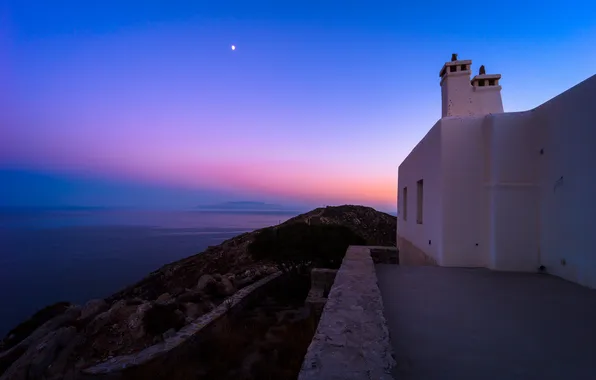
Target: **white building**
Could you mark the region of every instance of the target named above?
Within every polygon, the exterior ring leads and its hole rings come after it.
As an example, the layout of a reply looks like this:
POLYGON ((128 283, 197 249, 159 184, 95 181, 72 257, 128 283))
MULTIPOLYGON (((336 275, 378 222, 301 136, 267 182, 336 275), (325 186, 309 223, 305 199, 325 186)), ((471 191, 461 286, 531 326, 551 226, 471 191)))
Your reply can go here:
MULTIPOLYGON (((458 60, 455 56, 441 68, 442 116, 399 166, 398 191, 399 210, 397 236, 401 262, 405 264, 424 264, 459 267, 485 267, 496 270, 533 272, 541 270, 596 289, 596 74, 531 111, 504 113, 499 86, 500 75, 486 75, 483 70, 471 79, 471 60, 458 60)), ((549 78, 531 78, 537 81, 549 78)))

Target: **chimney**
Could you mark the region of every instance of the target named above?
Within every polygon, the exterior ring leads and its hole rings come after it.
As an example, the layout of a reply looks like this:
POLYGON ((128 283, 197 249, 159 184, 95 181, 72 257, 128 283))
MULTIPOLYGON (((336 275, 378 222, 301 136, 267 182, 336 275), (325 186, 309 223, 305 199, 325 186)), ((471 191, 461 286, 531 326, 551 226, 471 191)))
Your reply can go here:
POLYGON ((473 86, 474 98, 474 102, 477 103, 477 111, 482 114, 499 113, 504 113, 501 94, 501 87, 499 83, 501 76, 500 74, 487 74, 484 65, 482 65, 479 70, 479 74, 473 77, 470 84, 473 86))
POLYGON ((470 82, 471 68, 472 60, 459 60, 457 54, 453 54, 450 62, 446 62, 440 70, 442 103, 442 117, 457 116, 469 116, 475 114, 473 104, 473 90, 470 82))

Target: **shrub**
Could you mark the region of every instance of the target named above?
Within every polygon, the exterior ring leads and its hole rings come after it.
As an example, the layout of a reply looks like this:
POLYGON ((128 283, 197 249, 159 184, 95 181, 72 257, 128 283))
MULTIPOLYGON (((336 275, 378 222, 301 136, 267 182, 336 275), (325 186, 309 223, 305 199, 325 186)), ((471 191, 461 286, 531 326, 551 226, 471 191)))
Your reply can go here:
POLYGON ((143 318, 144 327, 146 332, 153 335, 160 335, 172 328, 178 330, 184 326, 185 322, 184 318, 179 315, 176 311, 176 304, 168 304, 164 305, 160 304, 154 304, 145 314, 143 318))
POLYGON ((304 223, 294 223, 265 229, 260 232, 248 247, 248 251, 255 260, 272 260, 283 272, 294 272, 299 273, 310 267, 339 268, 342 260, 349 245, 365 245, 365 240, 350 229, 339 225, 311 225, 304 223))

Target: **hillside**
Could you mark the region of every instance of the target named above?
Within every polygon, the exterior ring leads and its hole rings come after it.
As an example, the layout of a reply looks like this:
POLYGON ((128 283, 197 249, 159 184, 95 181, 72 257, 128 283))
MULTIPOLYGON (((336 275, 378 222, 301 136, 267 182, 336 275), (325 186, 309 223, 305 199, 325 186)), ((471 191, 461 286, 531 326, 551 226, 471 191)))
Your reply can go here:
MULTIPOLYGON (((164 266, 141 281, 113 295, 110 299, 114 300, 133 297, 140 297, 146 299, 154 299, 162 293, 180 288, 192 287, 203 273, 224 273, 244 271, 268 264, 255 262, 248 253, 247 247, 261 230, 242 234, 227 240, 219 245, 210 247, 201 253, 164 266)), ((396 217, 392 216, 369 207, 349 205, 331 207, 318 208, 290 219, 278 226, 296 223, 339 225, 347 227, 366 240, 366 245, 396 246, 396 217)))
MULTIPOLYGON (((214 308, 238 290, 276 271, 275 264, 262 260, 256 261, 249 252, 249 245, 254 253, 255 244, 250 244, 264 231, 278 230, 282 240, 295 251, 295 242, 302 239, 295 231, 320 225, 327 227, 314 229, 322 233, 318 238, 319 252, 328 252, 327 247, 339 247, 325 244, 334 240, 326 231, 345 230, 356 235, 357 240, 369 245, 395 246, 396 218, 368 207, 349 205, 316 209, 288 220, 280 225, 243 234, 230 239, 201 253, 164 266, 137 283, 104 299, 92 300, 82 307, 61 303, 48 306, 10 332, 0 343, 0 373, 11 378, 38 378, 25 375, 40 360, 46 365, 52 363, 51 369, 37 368, 46 378, 57 379, 67 372, 79 370, 114 356, 130 354, 163 341, 168 336, 214 308), (34 350, 40 345, 52 348, 40 353, 34 350), (69 351, 59 350, 69 341, 69 351)), ((346 245, 340 246, 340 250, 344 252, 346 245)))

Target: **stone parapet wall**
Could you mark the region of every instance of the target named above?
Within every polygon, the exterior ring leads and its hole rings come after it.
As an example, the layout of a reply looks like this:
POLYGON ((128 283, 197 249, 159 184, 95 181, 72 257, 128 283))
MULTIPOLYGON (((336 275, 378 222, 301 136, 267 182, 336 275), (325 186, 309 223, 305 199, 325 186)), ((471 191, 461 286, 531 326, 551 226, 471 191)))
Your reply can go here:
POLYGON ((392 352, 388 329, 383 310, 383 304, 369 247, 351 246, 347 251, 336 277, 323 310, 317 330, 306 354, 298 379, 303 380, 338 380, 342 379, 367 380, 390 380, 394 378, 390 374, 395 362, 392 352))
POLYGON ((434 266, 438 265, 436 260, 432 257, 416 246, 408 240, 400 236, 398 237, 399 257, 399 265, 410 265, 414 266, 427 265, 434 266))
POLYGON ((116 357, 86 369, 82 371, 84 379, 131 379, 154 378, 167 378, 170 371, 191 356, 196 349, 208 337, 218 333, 227 326, 227 318, 229 314, 236 312, 245 308, 247 304, 261 297, 267 290, 276 285, 282 274, 277 272, 258 281, 253 284, 239 290, 226 301, 210 312, 198 318, 190 324, 182 328, 173 336, 160 343, 147 348, 137 353, 116 357))

